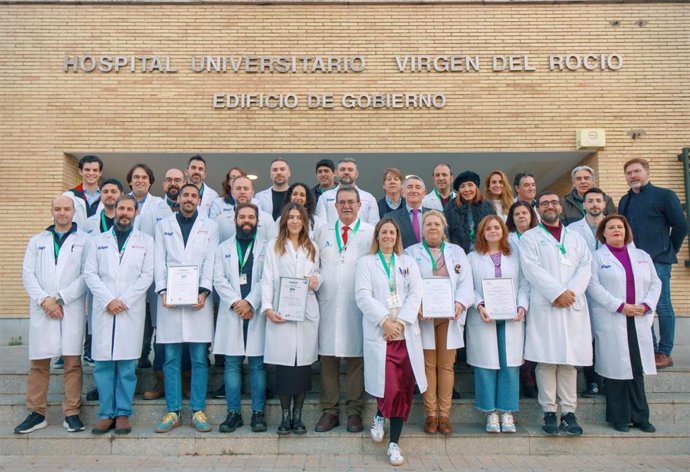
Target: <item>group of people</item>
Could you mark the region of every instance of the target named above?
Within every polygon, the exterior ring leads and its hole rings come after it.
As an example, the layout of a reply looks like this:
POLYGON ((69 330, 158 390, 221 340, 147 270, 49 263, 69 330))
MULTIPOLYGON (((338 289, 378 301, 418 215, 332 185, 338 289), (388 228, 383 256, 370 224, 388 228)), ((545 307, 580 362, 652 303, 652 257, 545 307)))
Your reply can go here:
POLYGON ((205 412, 209 348, 223 364, 227 416, 218 429, 229 433, 244 425, 240 404, 243 363, 248 362, 251 403, 251 431, 265 432, 266 364, 275 366, 274 390, 282 409, 278 435, 307 433, 301 416, 305 397, 312 387, 311 365, 319 359, 322 415, 314 429, 323 433, 340 425, 340 363, 345 362, 347 432, 362 432, 365 391, 377 399, 377 410, 369 431, 374 442, 384 441, 386 418, 389 423, 388 455, 393 466, 405 462, 399 442, 417 387, 423 396, 425 433, 450 435, 456 351, 465 347, 467 363, 474 367, 476 408, 486 413, 487 433, 514 433, 520 393, 534 389, 543 411, 543 430, 548 435, 584 433, 577 420, 577 366, 586 368, 587 395, 606 394, 606 420, 621 432, 633 426, 652 433, 642 376, 672 365, 674 315, 670 298, 670 268, 687 233, 687 221, 674 192, 651 185, 648 161, 636 157, 623 166, 630 189, 616 209, 610 197, 594 185, 594 170, 584 165, 572 169, 573 191, 562 197, 548 190, 538 194, 533 174, 518 173, 511 188, 506 174, 497 169, 484 178, 469 170, 454 176, 450 164, 436 164, 432 173, 434 188, 428 192, 423 178, 387 168, 381 181, 385 196, 379 200, 356 185, 359 174, 355 159, 321 160, 316 165, 317 186, 290 182, 289 163, 277 158, 270 165, 271 187, 254 195, 252 180, 238 167, 227 172, 221 197, 205 184, 207 162, 199 155, 191 157, 185 170, 171 169, 165 173, 162 199, 148 193, 155 176, 146 164, 136 164, 127 175, 130 194, 117 179, 100 180, 104 164, 97 156, 85 156, 79 163, 83 184, 52 200, 53 224, 30 240, 23 266, 23 281, 31 302, 27 404, 30 414, 14 431, 23 434, 44 427, 50 359, 61 357, 64 363, 64 427, 73 432, 86 429, 79 418, 84 337, 88 336, 100 409, 92 433, 129 433, 137 365, 148 360, 155 327, 154 364, 160 384, 144 398, 165 397, 166 411, 155 431, 164 433, 180 426, 183 392, 188 396, 194 429, 203 433, 212 430, 205 412), (168 296, 170 268, 194 266, 199 285, 192 304, 178 304, 168 296), (304 283, 306 300, 300 317, 286 311, 283 283, 304 283), (448 308, 431 308, 431 282, 448 287, 448 308), (500 279, 504 283, 499 303, 487 284, 500 279), (659 316, 659 343, 651 330, 655 310, 659 316), (514 307, 514 313, 491 312, 506 303, 514 307))

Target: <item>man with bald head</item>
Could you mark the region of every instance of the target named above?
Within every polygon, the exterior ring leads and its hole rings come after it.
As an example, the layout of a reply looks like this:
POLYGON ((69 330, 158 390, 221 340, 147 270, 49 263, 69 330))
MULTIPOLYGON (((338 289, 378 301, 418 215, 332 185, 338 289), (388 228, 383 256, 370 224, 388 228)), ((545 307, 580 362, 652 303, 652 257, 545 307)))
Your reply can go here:
MULTIPOLYGON (((232 182, 231 189, 231 195, 236 203, 251 203, 254 196, 253 182, 246 176, 239 176, 232 182)), ((235 235, 236 230, 235 221, 235 213, 234 208, 218 215, 215 220, 219 228, 219 238, 221 243, 235 235)), ((260 209, 258 216, 257 231, 257 237, 267 241, 277 236, 277 227, 272 215, 260 209)))
POLYGON ((85 302, 86 288, 82 272, 88 236, 72 222, 75 212, 74 202, 69 196, 59 196, 51 202, 51 211, 54 224, 32 237, 28 244, 23 264, 23 284, 30 300, 29 357, 31 362, 26 393, 26 402, 30 415, 13 431, 17 434, 25 434, 46 427, 47 399, 51 358, 62 357, 64 361, 64 392, 63 411, 65 416, 63 426, 70 432, 84 431, 84 426, 79 417, 81 402, 82 371, 81 360, 85 321, 85 302))

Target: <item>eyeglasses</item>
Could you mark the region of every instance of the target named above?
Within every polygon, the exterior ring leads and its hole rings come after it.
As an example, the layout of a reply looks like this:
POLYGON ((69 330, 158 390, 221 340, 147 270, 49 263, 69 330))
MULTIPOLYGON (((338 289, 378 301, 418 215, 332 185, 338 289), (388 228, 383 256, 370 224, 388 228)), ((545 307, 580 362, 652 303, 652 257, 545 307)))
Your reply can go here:
POLYGON ((359 202, 355 200, 348 200, 346 201, 337 201, 336 204, 341 206, 345 206, 345 205, 349 206, 353 206, 357 204, 359 202))
POLYGON ((548 206, 556 207, 560 206, 560 201, 558 200, 554 200, 552 201, 544 201, 539 203, 539 206, 543 208, 550 207, 548 206))

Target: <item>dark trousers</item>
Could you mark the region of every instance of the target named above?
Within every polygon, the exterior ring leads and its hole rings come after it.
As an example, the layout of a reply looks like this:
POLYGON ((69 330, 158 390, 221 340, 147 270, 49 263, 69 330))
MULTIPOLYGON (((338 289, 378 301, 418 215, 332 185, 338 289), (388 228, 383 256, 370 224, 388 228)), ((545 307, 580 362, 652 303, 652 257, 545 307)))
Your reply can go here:
MULTIPOLYGON (((340 396, 340 362, 342 358, 331 356, 320 356, 320 362, 321 370, 320 374, 321 390, 321 404, 324 412, 338 416, 339 414, 340 396)), ((362 415, 364 404, 364 382, 363 357, 346 357, 345 360, 347 365, 346 378, 346 405, 347 415, 362 415)))
POLYGON ((142 350, 141 354, 140 359, 147 359, 150 355, 152 344, 154 329, 152 322, 150 304, 146 302, 146 312, 144 328, 144 334, 142 344, 142 350))

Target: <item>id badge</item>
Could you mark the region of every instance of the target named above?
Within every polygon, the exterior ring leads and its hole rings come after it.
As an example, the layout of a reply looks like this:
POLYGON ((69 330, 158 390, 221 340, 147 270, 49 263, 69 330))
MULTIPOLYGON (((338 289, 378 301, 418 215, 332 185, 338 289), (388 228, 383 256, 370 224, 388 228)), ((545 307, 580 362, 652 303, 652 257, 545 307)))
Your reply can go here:
POLYGON ((241 273, 239 277, 240 285, 246 285, 248 282, 247 274, 245 273, 241 273))
POLYGON ((563 255, 560 256, 561 265, 566 266, 572 266, 572 264, 570 260, 566 257, 563 255))
POLYGON ((388 302, 388 307, 389 309, 400 308, 401 306, 399 297, 396 292, 396 294, 389 295, 388 302))

